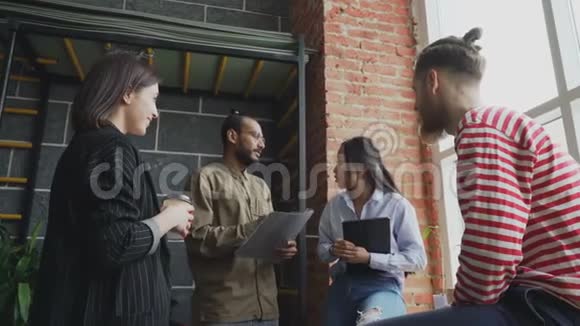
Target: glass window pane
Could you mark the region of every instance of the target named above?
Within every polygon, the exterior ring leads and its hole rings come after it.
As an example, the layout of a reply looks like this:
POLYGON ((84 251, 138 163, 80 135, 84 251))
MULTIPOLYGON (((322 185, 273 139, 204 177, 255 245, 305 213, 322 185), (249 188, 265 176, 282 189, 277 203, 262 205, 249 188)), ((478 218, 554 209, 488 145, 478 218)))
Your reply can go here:
POLYGON ((580 85, 580 3, 576 0, 559 1, 552 1, 551 3, 554 13, 556 27, 564 71, 565 76, 568 89, 572 89, 580 85))
POLYGON ((564 68, 574 72, 569 74, 573 74, 573 81, 568 81, 569 90, 570 89, 580 86, 580 2, 570 0, 572 7, 573 12, 572 16, 575 23, 575 29, 574 33, 576 37, 576 51, 572 51, 575 55, 576 61, 574 66, 566 67, 564 68))
POLYGON ((568 143, 566 137, 565 129, 560 108, 558 108, 542 114, 534 119, 534 120, 543 125, 544 128, 551 138, 553 143, 562 147, 565 152, 568 152, 568 143))
MULTIPOLYGON (((483 1, 479 0, 438 0, 437 12, 427 12, 428 16, 434 18, 439 22, 437 31, 430 31, 431 41, 451 35, 461 36, 473 27, 483 27, 483 36, 479 43, 482 47, 482 54, 487 58, 487 66, 482 83, 482 95, 484 103, 492 105, 502 105, 521 112, 529 110, 557 96, 557 87, 541 0, 512 0, 508 1, 496 0, 483 1), (534 35, 533 41, 526 41, 526 35, 534 35), (518 23, 514 25, 514 17, 518 17, 518 23), (534 77, 530 78, 531 73, 534 77)), ((453 137, 447 137, 439 143, 441 151, 453 147, 453 137)))
POLYGON ((557 119, 544 125, 545 131, 549 134, 551 138, 553 143, 555 143, 559 145, 563 148, 565 152, 568 152, 568 146, 562 117, 557 119))
POLYGON ((454 147, 454 136, 446 135, 443 139, 439 141, 439 149, 442 151, 454 147))
POLYGON ((570 1, 571 5, 572 5, 573 15, 576 25, 576 34, 578 46, 580 46, 580 3, 577 1, 570 1))
POLYGON ((438 20, 440 27, 438 38, 453 35, 461 36, 471 28, 479 26, 483 28, 483 36, 479 43, 482 47, 482 54, 487 58, 487 67, 482 84, 482 95, 485 102, 491 104, 506 105, 512 109, 523 112, 557 96, 557 88, 551 56, 542 4, 542 0, 489 0, 485 1, 477 0, 439 0, 438 20), (516 24, 513 18, 517 17, 516 24))
POLYGON ((456 281, 455 275, 459 264, 458 258, 461 250, 461 240, 464 230, 464 224, 458 203, 456 179, 456 155, 453 155, 441 161, 442 179, 442 190, 445 213, 446 234, 449 244, 449 260, 451 264, 449 272, 445 274, 451 279, 451 285, 455 285, 456 281))
POLYGON ((576 98, 571 104, 573 121, 576 132, 576 139, 579 145, 580 143, 580 98, 576 98))

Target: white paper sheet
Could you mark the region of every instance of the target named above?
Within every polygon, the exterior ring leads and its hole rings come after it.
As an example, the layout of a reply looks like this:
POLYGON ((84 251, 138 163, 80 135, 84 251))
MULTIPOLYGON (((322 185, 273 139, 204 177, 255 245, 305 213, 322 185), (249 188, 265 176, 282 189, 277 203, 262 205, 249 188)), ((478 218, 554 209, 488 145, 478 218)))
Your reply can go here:
POLYGON ((261 223, 255 231, 236 252, 236 256, 273 261, 278 261, 274 254, 275 250, 283 241, 295 240, 299 233, 304 227, 309 219, 313 215, 313 210, 308 209, 304 212, 273 212, 261 223))

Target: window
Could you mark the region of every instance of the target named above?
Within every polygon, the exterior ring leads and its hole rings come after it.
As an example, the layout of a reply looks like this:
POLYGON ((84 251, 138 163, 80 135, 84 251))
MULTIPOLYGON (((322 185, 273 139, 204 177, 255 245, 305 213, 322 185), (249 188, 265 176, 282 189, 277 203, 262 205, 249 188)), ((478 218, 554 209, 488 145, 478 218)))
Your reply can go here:
POLYGON ((536 120, 542 124, 547 133, 551 136, 552 142, 558 145, 566 151, 568 150, 568 147, 563 120, 560 108, 548 112, 536 118, 536 120))
POLYGON ((559 144, 562 148, 567 149, 568 147, 566 137, 564 130, 563 119, 560 117, 543 126, 546 130, 551 136, 553 142, 559 144))
POLYGON ((570 1, 571 6, 572 4, 573 10, 573 18, 575 22, 576 29, 575 30, 576 38, 578 46, 580 47, 580 3, 576 1, 574 2, 570 1))
MULTIPOLYGON (((437 14, 438 29, 432 33, 432 40, 451 35, 461 36, 473 27, 482 27, 484 33, 479 43, 482 47, 482 54, 486 57, 487 66, 482 83, 482 98, 485 103, 505 106, 523 112, 558 95, 546 28, 543 18, 542 4, 540 0, 512 0, 508 1, 496 0, 483 1, 479 0, 439 0, 436 7, 437 12, 428 14, 437 14), (518 23, 514 25, 514 17, 517 17, 518 23), (529 78, 532 70, 534 78, 529 78)), ((452 147, 452 140, 446 139, 441 145, 442 149, 452 147)))
MULTIPOLYGON (((580 1, 574 0, 545 1, 539 0, 487 0, 418 0, 415 4, 419 33, 419 47, 424 46, 442 37, 452 35, 461 36, 473 27, 483 27, 483 36, 479 43, 482 47, 482 54, 487 58, 487 67, 482 84, 482 96, 485 104, 502 105, 523 112, 542 124, 554 142, 570 153, 577 161, 580 157, 579 147, 580 139, 580 1)), ((446 288, 454 287, 461 239, 464 227, 457 200, 455 180, 456 158, 453 148, 453 137, 448 137, 439 142, 433 152, 434 162, 439 167, 442 178, 435 193, 441 193, 440 207, 444 245, 443 251, 445 264, 446 288)))
MULTIPOLYGON (((574 124, 576 126, 580 126, 580 94, 578 94, 578 98, 572 101, 572 107, 571 105, 574 124)), ((580 133, 578 133, 574 136, 576 136, 577 143, 580 143, 580 133)))
POLYGON ((482 47, 482 54, 486 57, 487 66, 482 83, 482 95, 484 102, 491 104, 505 105, 515 110, 524 111, 550 99, 557 95, 557 90, 546 28, 543 18, 542 4, 540 0, 489 0, 485 1, 477 0, 439 0, 439 8, 440 36, 457 35, 461 36, 470 29, 478 26, 483 28, 483 36, 479 43, 482 47), (534 78, 529 78, 532 70, 534 78), (515 17, 518 23, 514 24, 515 17))
POLYGON ((444 234, 442 240, 446 240, 448 247, 448 264, 444 268, 448 284, 455 284, 456 280, 455 273, 459 265, 458 258, 460 252, 461 238, 464 231, 464 223, 459 209, 456 187, 456 155, 452 155, 442 160, 440 165, 443 187, 442 197, 443 207, 439 210, 446 218, 440 219, 444 224, 442 228, 444 234))
POLYGON ((580 3, 576 0, 560 0, 558 1, 551 1, 553 8, 556 28, 566 83, 567 83, 567 89, 571 89, 580 86, 580 3))

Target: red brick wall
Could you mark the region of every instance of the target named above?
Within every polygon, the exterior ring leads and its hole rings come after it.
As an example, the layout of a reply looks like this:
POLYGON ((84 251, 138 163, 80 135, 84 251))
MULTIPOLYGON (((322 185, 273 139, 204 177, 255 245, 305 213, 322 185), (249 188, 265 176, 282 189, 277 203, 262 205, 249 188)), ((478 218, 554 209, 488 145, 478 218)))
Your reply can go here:
MULTIPOLYGON (((310 169, 317 164, 326 164, 326 172, 319 176, 316 196, 308 201, 309 206, 317 210, 317 216, 328 199, 338 191, 332 173, 339 144, 350 137, 364 135, 371 137, 383 151, 383 159, 404 194, 416 207, 418 218, 422 229, 437 224, 437 206, 431 190, 432 179, 430 150, 422 145, 417 135, 417 126, 412 85, 413 66, 416 53, 410 0, 296 0, 290 2, 290 18, 293 34, 305 34, 308 46, 320 52, 312 57, 307 69, 307 101, 308 165, 310 169)), ((438 233, 436 229, 426 241, 429 259, 429 266, 424 273, 419 273, 406 279, 405 296, 409 312, 428 310, 432 308, 432 293, 442 291, 441 251, 438 233)), ((309 240, 309 315, 312 325, 320 325, 319 318, 328 285, 328 268, 316 261, 315 247, 317 239, 313 236, 309 240)), ((308 234, 317 235, 318 218, 313 218, 308 228, 308 234)))

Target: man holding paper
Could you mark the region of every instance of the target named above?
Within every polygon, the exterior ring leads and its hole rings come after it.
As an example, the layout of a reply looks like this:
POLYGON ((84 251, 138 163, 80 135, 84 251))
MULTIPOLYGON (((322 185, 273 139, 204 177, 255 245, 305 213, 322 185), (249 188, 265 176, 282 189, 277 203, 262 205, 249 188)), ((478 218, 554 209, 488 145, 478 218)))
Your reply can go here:
MULTIPOLYGON (((236 112, 226 118, 222 126, 222 139, 224 147, 223 161, 204 166, 192 179, 191 190, 197 217, 192 227, 192 235, 185 240, 196 286, 195 291, 200 311, 200 318, 202 325, 228 325, 234 323, 238 325, 278 325, 277 288, 273 263, 261 260, 238 257, 233 254, 250 236, 273 209, 270 191, 265 181, 245 171, 249 165, 258 161, 266 145, 259 122, 236 112)), ((289 241, 281 244, 281 248, 273 249, 276 256, 282 259, 289 259, 297 254, 296 241, 289 241)))

